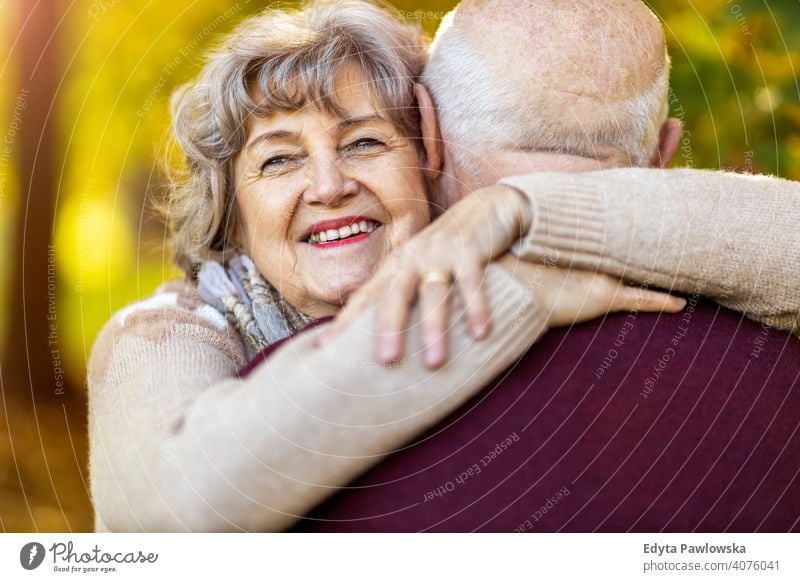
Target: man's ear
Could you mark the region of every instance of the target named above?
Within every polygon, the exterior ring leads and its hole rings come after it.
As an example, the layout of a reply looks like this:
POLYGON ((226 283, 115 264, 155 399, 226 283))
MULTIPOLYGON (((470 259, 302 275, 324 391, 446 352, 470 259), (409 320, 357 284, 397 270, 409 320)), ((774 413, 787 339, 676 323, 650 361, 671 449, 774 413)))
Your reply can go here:
POLYGON ((426 155, 425 169, 430 175, 431 179, 436 179, 442 170, 443 160, 442 143, 437 122, 435 109, 430 95, 426 88, 418 82, 415 86, 415 93, 420 111, 422 144, 426 155))
POLYGON ((682 134, 682 122, 676 118, 669 118, 661 125, 658 147, 654 153, 650 161, 650 166, 656 168, 665 168, 671 160, 677 151, 682 134))

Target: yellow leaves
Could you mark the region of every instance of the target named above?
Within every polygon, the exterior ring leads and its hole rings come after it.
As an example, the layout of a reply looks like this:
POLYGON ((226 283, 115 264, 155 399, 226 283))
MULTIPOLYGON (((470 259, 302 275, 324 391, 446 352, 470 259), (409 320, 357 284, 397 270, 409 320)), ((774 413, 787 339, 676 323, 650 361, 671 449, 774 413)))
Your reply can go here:
MULTIPOLYGON (((799 131, 788 138, 787 142, 788 149, 792 157, 792 161, 796 164, 796 163, 800 162, 800 131, 799 131)), ((799 122, 800 127, 800 119, 799 122)))
POLYGON ((111 197, 95 198, 86 195, 71 196, 58 212, 55 243, 59 273, 68 287, 78 293, 100 291, 124 282, 129 282, 136 252, 136 241, 128 222, 128 218, 121 213, 119 208, 115 208, 111 197))
POLYGON ((719 40, 714 34, 711 19, 708 15, 685 9, 668 18, 664 23, 667 39, 670 44, 671 54, 675 57, 687 56, 691 59, 698 58, 715 59, 720 58, 722 51, 719 40))

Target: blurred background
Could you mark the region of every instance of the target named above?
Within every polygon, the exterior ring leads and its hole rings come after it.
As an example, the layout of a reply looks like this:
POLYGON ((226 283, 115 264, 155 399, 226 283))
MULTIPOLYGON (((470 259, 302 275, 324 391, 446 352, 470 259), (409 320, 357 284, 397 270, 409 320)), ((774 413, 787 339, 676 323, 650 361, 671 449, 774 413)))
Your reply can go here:
MULTIPOLYGON (((179 274, 163 251, 165 229, 148 208, 147 199, 162 192, 163 178, 159 163, 168 143, 167 101, 173 88, 197 74, 204 50, 248 15, 266 6, 257 0, 190 1, 78 0, 64 1, 0 0, 0 388, 3 392, 0 419, 0 531, 89 531, 94 523, 88 493, 85 373, 87 358, 97 333, 115 310, 152 292, 161 281, 179 274)), ((653 0, 648 3, 664 23, 673 60, 671 114, 684 120, 685 132, 674 165, 773 174, 800 180, 800 27, 800 2, 795 0, 653 0)), ((392 2, 432 36, 443 15, 457 3, 451 0, 399 1, 392 2)))

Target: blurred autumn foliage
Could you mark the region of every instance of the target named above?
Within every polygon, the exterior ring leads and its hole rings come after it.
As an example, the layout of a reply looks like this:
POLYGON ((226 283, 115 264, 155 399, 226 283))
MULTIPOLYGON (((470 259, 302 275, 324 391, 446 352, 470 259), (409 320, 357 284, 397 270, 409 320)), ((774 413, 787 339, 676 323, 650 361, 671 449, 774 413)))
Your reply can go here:
MULTIPOLYGON (((265 5, 251 0, 191 1, 75 0, 52 25, 52 38, 42 37, 57 56, 53 95, 31 95, 30 99, 46 99, 55 139, 49 141, 52 163, 40 171, 49 172, 52 198, 29 197, 27 176, 22 175, 13 145, 7 159, 0 157, 0 249, 0 310, 0 348, 18 347, 28 337, 11 337, 17 268, 16 237, 24 221, 37 221, 36 200, 52 205, 51 240, 58 360, 68 392, 28 383, 25 376, 9 376, 7 369, 0 370, 6 414, 0 421, 0 531, 88 530, 93 526, 87 491, 84 376, 89 351, 98 331, 118 308, 153 291, 160 282, 177 274, 163 250, 165 227, 148 211, 147 199, 162 192, 163 177, 158 160, 165 154, 169 128, 167 105, 171 89, 197 74, 205 50, 240 21, 265 5)), ((673 61, 671 111, 685 122, 685 130, 675 165, 775 174, 800 180, 800 89, 797 76, 800 65, 800 4, 795 0, 706 0, 699 4, 686 0, 651 0, 647 2, 664 24, 673 61)), ((16 114, 27 124, 23 111, 15 107, 26 80, 17 33, 29 12, 24 0, 11 0, 0 25, 0 133, 7 136, 16 114)), ((393 3, 431 35, 454 1, 397 1, 393 3)), ((50 350, 26 349, 29 368, 53 369, 52 343, 50 350)), ((37 16, 24 25, 37 26, 37 16)))

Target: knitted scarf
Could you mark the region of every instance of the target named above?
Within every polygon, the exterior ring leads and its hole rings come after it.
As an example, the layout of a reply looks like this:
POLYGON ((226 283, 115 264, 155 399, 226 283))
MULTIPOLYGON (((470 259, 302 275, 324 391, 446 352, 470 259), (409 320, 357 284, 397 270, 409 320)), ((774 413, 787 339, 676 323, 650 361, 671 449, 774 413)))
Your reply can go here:
POLYGON ((313 319, 302 313, 286 301, 274 287, 264 279, 251 259, 247 255, 239 254, 228 260, 225 265, 215 261, 204 262, 197 276, 199 294, 202 299, 225 317, 235 328, 243 339, 246 349, 248 361, 264 348, 275 342, 291 335, 305 326, 313 319))

